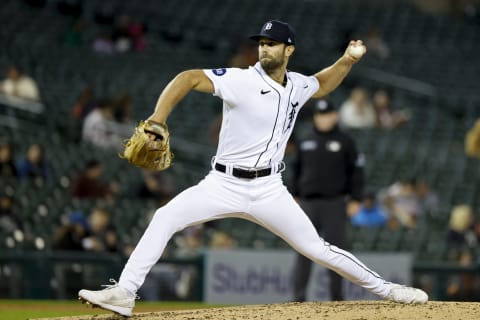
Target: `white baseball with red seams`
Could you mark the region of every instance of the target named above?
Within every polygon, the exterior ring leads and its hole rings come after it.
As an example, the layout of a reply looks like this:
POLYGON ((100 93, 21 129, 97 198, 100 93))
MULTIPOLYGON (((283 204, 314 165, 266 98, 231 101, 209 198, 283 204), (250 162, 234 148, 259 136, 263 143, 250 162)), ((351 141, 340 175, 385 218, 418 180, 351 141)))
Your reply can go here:
POLYGON ((167 243, 174 233, 188 226, 215 219, 231 217, 243 218, 259 224, 279 236, 295 249, 317 263, 335 271, 349 280, 384 298, 390 293, 392 285, 367 267, 351 254, 324 241, 317 233, 313 225, 283 184, 280 170, 286 146, 299 110, 312 95, 319 89, 319 83, 315 77, 287 71, 285 87, 273 81, 258 63, 248 69, 238 69, 234 68, 206 70, 204 72, 214 85, 214 94, 223 100, 223 117, 217 153, 212 163, 213 169, 199 184, 184 191, 163 207, 157 210, 152 220, 128 261, 119 280, 119 285, 134 293, 139 289, 152 266, 159 260, 167 243), (231 175, 233 168, 263 168, 271 166, 271 175, 252 179, 237 178, 231 175), (226 166, 225 173, 214 170, 215 162, 226 166))

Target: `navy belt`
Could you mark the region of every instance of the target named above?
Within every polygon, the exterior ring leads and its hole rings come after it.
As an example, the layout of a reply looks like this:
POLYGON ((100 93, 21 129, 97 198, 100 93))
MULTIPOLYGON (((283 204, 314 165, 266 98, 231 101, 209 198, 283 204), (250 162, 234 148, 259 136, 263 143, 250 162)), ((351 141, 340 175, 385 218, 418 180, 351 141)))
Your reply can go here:
MULTIPOLYGON (((232 175, 239 178, 253 179, 255 178, 267 176, 271 174, 271 168, 261 169, 258 170, 254 169, 250 169, 246 170, 237 168, 232 168, 232 175)), ((223 173, 226 173, 226 166, 222 164, 218 163, 215 163, 215 169, 223 173)))

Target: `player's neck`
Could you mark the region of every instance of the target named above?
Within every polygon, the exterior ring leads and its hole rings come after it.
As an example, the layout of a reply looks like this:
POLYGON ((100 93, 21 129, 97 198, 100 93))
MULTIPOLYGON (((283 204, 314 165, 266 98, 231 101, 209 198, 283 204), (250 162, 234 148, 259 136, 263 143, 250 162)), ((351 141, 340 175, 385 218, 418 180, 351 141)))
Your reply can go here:
POLYGON ((266 72, 271 79, 283 86, 285 86, 287 82, 286 71, 286 69, 284 68, 277 68, 277 69, 269 71, 266 71, 266 72))

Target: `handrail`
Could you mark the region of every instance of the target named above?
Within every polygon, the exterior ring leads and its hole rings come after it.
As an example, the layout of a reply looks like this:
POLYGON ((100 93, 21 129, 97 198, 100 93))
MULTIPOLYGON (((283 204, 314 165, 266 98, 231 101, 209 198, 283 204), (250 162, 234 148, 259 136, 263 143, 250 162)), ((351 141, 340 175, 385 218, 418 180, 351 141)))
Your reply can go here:
POLYGON ((460 265, 459 263, 447 262, 442 262, 441 264, 433 262, 415 262, 413 266, 413 271, 417 271, 432 272, 430 271, 447 273, 466 272, 476 272, 480 271, 480 263, 474 263, 470 265, 466 266, 460 265))
POLYGON ((40 102, 21 98, 3 94, 0 93, 0 104, 4 104, 4 105, 33 113, 38 114, 39 114, 43 113, 44 109, 44 105, 40 102))
POLYGON ((412 78, 407 77, 398 75, 391 73, 376 68, 361 66, 359 66, 354 69, 354 74, 357 76, 376 81, 380 82, 399 88, 433 98, 438 98, 438 92, 437 88, 433 85, 429 83, 412 78))
POLYGON ((478 262, 468 266, 463 266, 457 263, 449 262, 443 262, 439 263, 423 261, 417 262, 412 265, 412 273, 420 277, 425 274, 433 277, 431 292, 432 298, 443 301, 449 299, 447 295, 448 279, 453 276, 461 274, 478 275, 480 268, 480 262, 478 262))

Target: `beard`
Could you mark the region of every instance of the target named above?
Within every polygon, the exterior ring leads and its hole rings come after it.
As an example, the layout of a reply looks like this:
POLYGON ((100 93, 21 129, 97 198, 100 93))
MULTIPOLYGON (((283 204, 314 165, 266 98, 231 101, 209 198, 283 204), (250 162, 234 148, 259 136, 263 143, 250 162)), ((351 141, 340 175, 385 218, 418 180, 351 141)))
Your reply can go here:
POLYGON ((269 56, 260 58, 260 63, 263 69, 268 73, 278 68, 284 64, 285 60, 284 56, 282 55, 276 58, 269 56))

